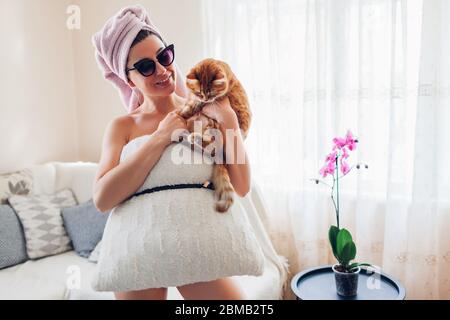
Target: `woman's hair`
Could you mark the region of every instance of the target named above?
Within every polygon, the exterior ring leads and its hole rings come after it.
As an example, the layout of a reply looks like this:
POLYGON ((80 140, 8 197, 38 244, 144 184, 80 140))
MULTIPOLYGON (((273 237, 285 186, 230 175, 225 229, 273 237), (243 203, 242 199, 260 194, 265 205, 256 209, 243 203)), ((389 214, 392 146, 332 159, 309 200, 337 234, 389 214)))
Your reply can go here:
POLYGON ((163 43, 166 47, 166 43, 158 33, 145 29, 144 29, 140 31, 135 38, 130 47, 130 49, 148 37, 148 36, 153 35, 157 36, 163 43))
MULTIPOLYGON (((151 35, 155 35, 156 36, 163 42, 164 46, 167 46, 166 42, 163 40, 161 36, 157 33, 146 29, 142 29, 137 35, 133 41, 130 47, 130 49, 151 35)), ((127 78, 129 73, 127 69, 126 72, 127 78)), ((128 63, 128 58, 127 60, 127 65, 128 63)))

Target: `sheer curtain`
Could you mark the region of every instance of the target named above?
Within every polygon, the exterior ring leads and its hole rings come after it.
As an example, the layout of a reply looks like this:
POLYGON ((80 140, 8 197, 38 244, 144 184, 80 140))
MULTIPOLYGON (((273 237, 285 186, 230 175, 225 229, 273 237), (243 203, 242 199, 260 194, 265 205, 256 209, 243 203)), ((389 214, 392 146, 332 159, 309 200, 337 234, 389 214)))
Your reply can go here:
MULTIPOLYGON (((252 167, 252 175, 262 190, 270 215, 270 235, 278 252, 289 258, 291 276, 309 267, 335 263, 327 239, 328 225, 336 223, 329 188, 313 183, 331 147, 331 139, 337 135, 343 136, 349 128, 359 139, 358 149, 351 156, 353 163, 362 162, 369 164, 369 169, 352 172, 340 182, 341 200, 341 225, 353 233, 358 250, 357 261, 369 261, 404 283, 408 299, 450 299, 450 236, 447 230, 450 226, 450 135, 450 43, 444 37, 450 33, 450 1, 440 0, 260 0, 204 1, 205 55, 227 61, 247 90, 254 115, 252 126, 246 142, 252 167)), ((285 299, 294 298, 287 289, 285 299)))

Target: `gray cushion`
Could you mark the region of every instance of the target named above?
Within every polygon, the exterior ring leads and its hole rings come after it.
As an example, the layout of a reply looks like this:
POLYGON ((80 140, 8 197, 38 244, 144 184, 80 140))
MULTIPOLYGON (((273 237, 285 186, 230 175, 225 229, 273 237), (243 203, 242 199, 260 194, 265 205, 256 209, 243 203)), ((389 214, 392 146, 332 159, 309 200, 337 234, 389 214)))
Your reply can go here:
POLYGON ((14 210, 8 205, 0 205, 0 269, 13 266, 24 262, 28 259, 26 251, 26 244, 24 235, 21 224, 14 210))
POLYGON ((64 222, 65 228, 72 242, 72 244, 77 254, 83 257, 88 258, 90 254, 94 249, 102 237, 106 222, 109 216, 109 213, 101 213, 95 206, 92 199, 77 206, 62 209, 62 214, 64 222))

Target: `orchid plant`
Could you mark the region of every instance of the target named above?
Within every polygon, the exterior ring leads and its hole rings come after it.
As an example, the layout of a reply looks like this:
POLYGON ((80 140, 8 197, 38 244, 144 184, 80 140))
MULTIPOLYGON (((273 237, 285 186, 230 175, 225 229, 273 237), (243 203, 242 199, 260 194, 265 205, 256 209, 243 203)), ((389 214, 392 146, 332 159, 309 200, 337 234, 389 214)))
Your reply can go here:
MULTIPOLYGON (((317 184, 322 183, 331 188, 331 197, 335 209, 337 226, 332 225, 329 230, 329 239, 332 250, 335 257, 338 261, 343 272, 352 272, 361 266, 372 266, 366 263, 351 262, 356 256, 356 246, 349 231, 345 229, 340 229, 340 225, 339 216, 340 212, 339 199, 339 181, 353 170, 355 166, 350 167, 348 160, 350 153, 356 149, 358 142, 349 129, 345 137, 336 137, 332 140, 334 145, 331 153, 328 154, 325 160, 325 165, 321 168, 319 172, 322 177, 332 176, 334 184, 330 185, 322 180, 314 179, 317 184)), ((357 164, 355 168, 359 169, 363 166, 368 170, 368 164, 357 164)))

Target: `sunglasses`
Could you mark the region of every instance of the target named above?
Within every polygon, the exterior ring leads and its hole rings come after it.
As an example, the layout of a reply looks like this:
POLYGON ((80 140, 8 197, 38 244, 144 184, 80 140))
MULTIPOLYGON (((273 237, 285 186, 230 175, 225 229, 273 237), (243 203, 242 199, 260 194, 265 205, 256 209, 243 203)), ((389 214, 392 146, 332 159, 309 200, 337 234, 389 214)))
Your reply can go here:
MULTIPOLYGON (((127 69, 125 70, 128 72, 136 69, 139 73, 145 77, 151 76, 156 70, 156 63, 153 59, 145 58, 140 60, 133 65, 133 68, 127 69)), ((163 49, 157 56, 156 59, 162 66, 167 67, 173 63, 175 55, 174 50, 174 45, 172 44, 163 49)))

